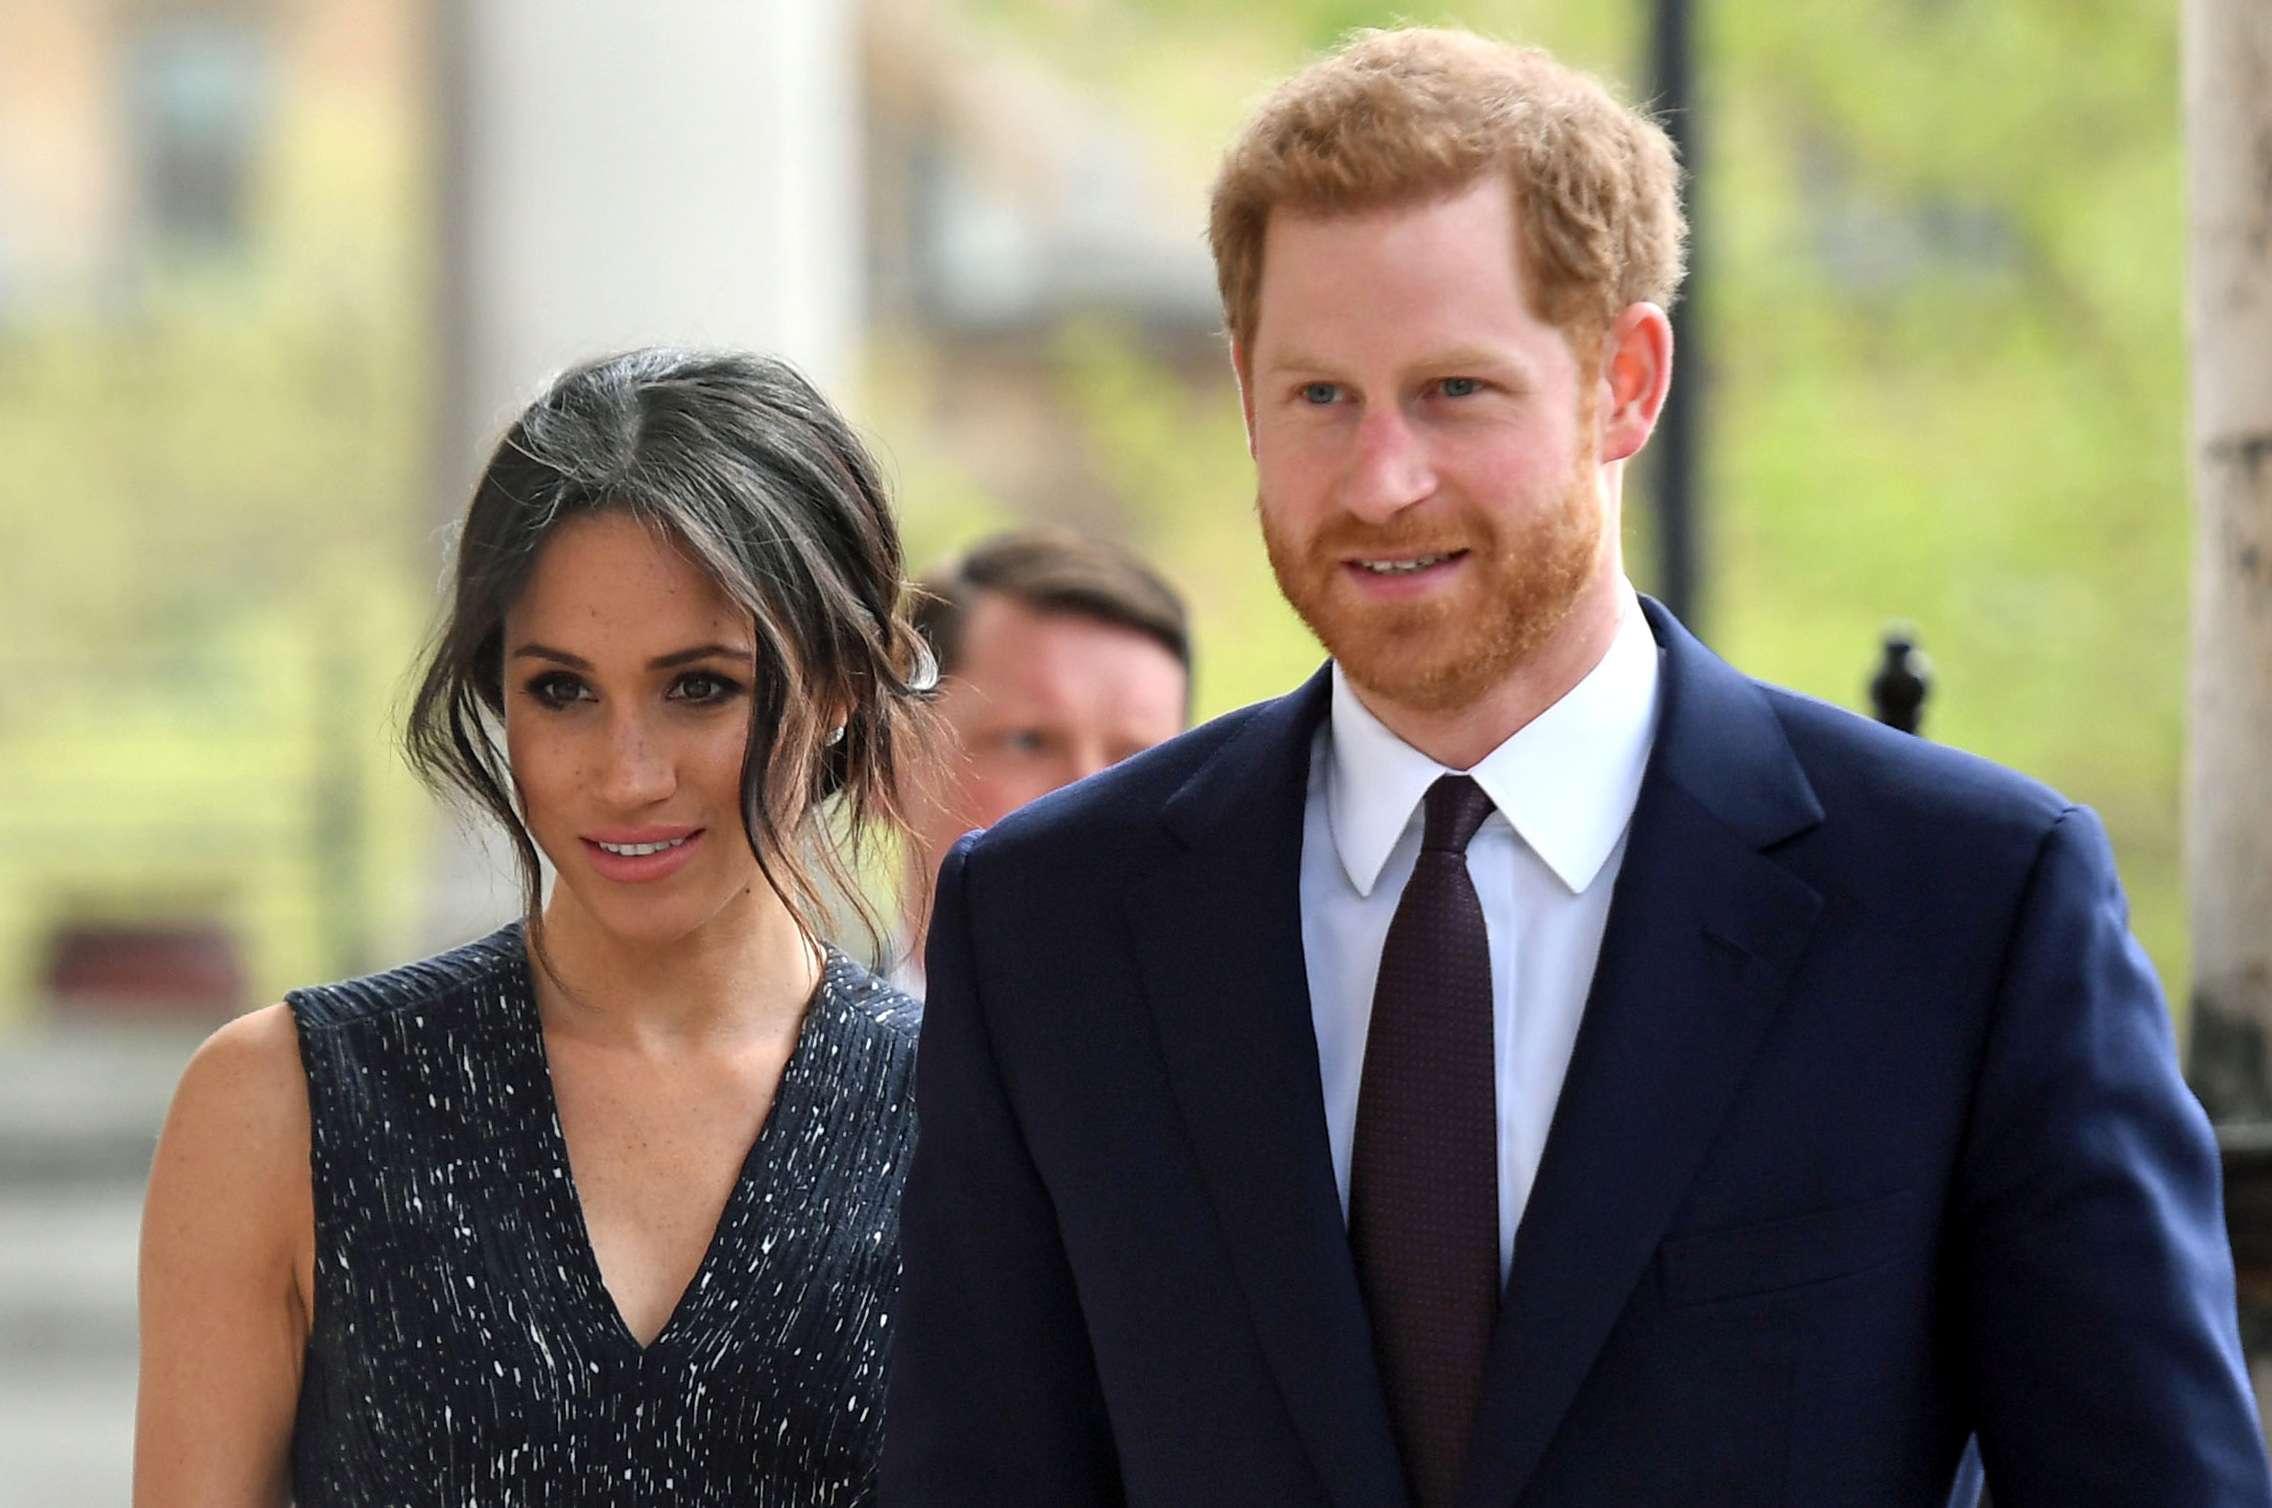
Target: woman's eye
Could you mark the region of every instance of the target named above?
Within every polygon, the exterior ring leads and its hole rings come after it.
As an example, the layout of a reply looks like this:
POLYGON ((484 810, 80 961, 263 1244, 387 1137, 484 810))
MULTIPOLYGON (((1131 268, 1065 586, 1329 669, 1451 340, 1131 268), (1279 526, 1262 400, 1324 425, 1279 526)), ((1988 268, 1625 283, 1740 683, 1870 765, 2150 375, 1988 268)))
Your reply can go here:
POLYGON ((668 694, 673 699, 704 705, 714 704, 728 700, 738 695, 742 689, 738 683, 717 674, 701 671, 693 671, 680 676, 672 685, 668 694))
POLYGON ((1459 377, 1443 379, 1438 388, 1444 397, 1463 398, 1473 395, 1481 389, 1478 379, 1459 377))
POLYGON ((1304 385, 1300 390, 1300 397, 1304 403, 1319 406, 1331 405, 1339 395, 1337 385, 1326 382, 1314 382, 1304 385))
POLYGON ((575 702, 594 699, 590 688, 579 678, 566 672, 554 671, 539 675, 528 681, 526 689, 529 695, 545 708, 556 710, 561 709, 575 702))

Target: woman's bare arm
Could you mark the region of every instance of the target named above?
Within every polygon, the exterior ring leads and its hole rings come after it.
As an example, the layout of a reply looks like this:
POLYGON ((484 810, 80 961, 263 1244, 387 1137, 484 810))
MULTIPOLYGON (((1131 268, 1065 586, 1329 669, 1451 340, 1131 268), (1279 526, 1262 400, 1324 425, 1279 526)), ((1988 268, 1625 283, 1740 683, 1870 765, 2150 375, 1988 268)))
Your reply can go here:
POLYGON ((310 1312, 313 1240, 307 1093, 292 1018, 280 1004, 245 1016, 218 1031, 194 1056, 180 1083, 158 1145, 144 1212, 140 1273, 140 1376, 134 1478, 135 1508, 248 1508, 284 1503, 289 1493, 288 1455, 310 1312))

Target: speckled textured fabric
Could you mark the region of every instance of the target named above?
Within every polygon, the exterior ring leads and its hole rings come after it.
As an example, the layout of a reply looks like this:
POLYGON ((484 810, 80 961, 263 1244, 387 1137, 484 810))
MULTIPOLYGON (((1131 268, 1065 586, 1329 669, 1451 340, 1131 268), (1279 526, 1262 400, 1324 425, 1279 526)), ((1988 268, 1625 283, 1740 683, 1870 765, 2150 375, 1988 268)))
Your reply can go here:
POLYGON ((316 1243, 314 1315, 292 1447, 293 1484, 300 1508, 364 1505, 666 1504, 845 1505, 873 1502, 891 1307, 898 1288, 897 1209, 913 1132, 911 1073, 920 1006, 833 953, 763 1130, 752 1148, 700 1270, 653 1345, 640 1349, 606 1293, 574 1192, 518 926, 465 947, 385 975, 291 994, 310 1094, 316 1243))

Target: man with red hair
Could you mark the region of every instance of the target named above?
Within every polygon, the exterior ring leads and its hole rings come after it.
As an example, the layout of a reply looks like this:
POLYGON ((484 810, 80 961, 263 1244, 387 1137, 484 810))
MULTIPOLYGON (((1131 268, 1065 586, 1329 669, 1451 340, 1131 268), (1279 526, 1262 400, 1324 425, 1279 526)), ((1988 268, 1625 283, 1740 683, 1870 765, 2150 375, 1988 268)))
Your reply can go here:
POLYGON ((1821 1504, 1929 1508, 1974 1497, 1983 1461, 1999 1505, 2272 1505, 2272 1480, 2240 1356, 2213 1138, 2179 1076, 2160 990, 2134 941, 2099 822, 2033 781, 1736 674, 1626 583, 1619 548, 1620 486, 1666 395, 1683 236, 1674 159, 1661 131, 1543 53, 1421 30, 1364 34, 1269 97, 1232 147, 1215 192, 1211 230, 1274 572, 1333 660, 1300 691, 1213 722, 957 845, 938 885, 883 1483, 885 1505, 1567 1505, 1821 1504))

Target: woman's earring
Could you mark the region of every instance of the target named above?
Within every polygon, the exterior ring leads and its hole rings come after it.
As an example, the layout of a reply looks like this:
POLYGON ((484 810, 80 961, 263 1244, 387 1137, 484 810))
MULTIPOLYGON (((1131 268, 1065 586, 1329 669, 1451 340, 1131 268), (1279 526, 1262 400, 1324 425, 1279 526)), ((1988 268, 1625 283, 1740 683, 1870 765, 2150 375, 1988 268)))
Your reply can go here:
POLYGON ((841 743, 845 736, 847 724, 838 724, 824 737, 824 745, 832 747, 841 743))
POLYGON ((918 637, 915 645, 917 657, 907 681, 908 690, 919 695, 930 693, 937 688, 941 677, 940 667, 935 653, 926 641, 918 637))

